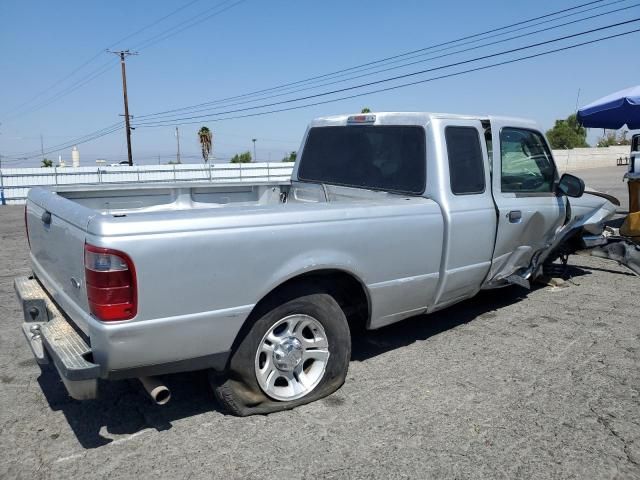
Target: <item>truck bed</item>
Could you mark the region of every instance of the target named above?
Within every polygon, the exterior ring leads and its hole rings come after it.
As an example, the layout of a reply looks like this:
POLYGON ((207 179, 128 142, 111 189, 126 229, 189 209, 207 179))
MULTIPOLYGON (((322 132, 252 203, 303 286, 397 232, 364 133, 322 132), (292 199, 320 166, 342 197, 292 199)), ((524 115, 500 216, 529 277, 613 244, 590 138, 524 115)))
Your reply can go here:
POLYGON ((94 360, 101 366, 101 376, 115 375, 116 371, 180 361, 228 351, 238 331, 256 303, 285 280, 309 271, 309 266, 326 271, 355 271, 362 283, 369 288, 374 322, 389 323, 424 310, 424 298, 437 287, 444 223, 440 206, 431 199, 353 188, 299 182, 270 184, 213 185, 209 184, 118 185, 112 188, 76 187, 51 190, 40 188, 30 190, 26 214, 31 246, 31 260, 35 276, 51 298, 90 340, 94 360), (137 281, 137 315, 131 320, 103 323, 91 316, 87 296, 83 253, 86 244, 126 253, 135 266, 137 281), (363 232, 370 238, 363 245, 363 232))
MULTIPOLYGON (((210 209, 218 209, 228 207, 267 207, 285 203, 364 202, 388 201, 401 200, 404 196, 385 192, 346 187, 299 182, 282 181, 278 182, 212 184, 191 182, 173 184, 159 183, 120 185, 84 185, 60 186, 50 189, 39 189, 45 191, 53 191, 58 196, 102 215, 127 216, 133 215, 137 217, 144 213, 210 209)), ((32 197, 37 204, 39 194, 32 197)))
POLYGON ((84 185, 59 187, 54 190, 58 195, 102 214, 132 214, 150 212, 213 208, 219 208, 229 205, 256 206, 281 203, 280 196, 290 182, 267 183, 234 183, 213 185, 209 183, 195 183, 194 182, 170 185, 159 183, 142 185, 138 184, 124 185, 84 185))

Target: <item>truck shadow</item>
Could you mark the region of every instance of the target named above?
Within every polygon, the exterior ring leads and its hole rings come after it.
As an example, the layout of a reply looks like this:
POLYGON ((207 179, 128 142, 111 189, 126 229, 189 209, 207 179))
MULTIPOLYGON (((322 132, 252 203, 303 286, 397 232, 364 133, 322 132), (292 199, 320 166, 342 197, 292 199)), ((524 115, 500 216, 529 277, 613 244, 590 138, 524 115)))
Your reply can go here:
POLYGON ((218 409, 212 391, 209 386, 207 373, 202 371, 162 376, 172 393, 172 400, 164 406, 155 405, 148 397, 138 380, 130 380, 99 382, 99 398, 95 400, 77 401, 70 398, 55 369, 48 365, 43 367, 38 381, 51 409, 62 412, 80 444, 86 449, 97 448, 109 444, 122 438, 149 429, 160 431, 171 429, 174 421, 203 414, 218 409))
MULTIPOLYGON (((172 393, 172 399, 167 405, 159 406, 152 403, 137 380, 100 382, 100 399, 80 402, 69 398, 57 373, 52 366, 44 366, 38 381, 51 409, 62 412, 80 444, 86 449, 97 448, 119 440, 123 436, 135 434, 147 429, 161 431, 170 429, 175 421, 216 411, 221 412, 214 398, 206 372, 202 371, 162 376, 172 393)), ((364 362, 383 353, 423 340, 477 319, 494 317, 499 309, 515 303, 527 296, 528 291, 518 287, 482 292, 472 299, 431 315, 421 315, 375 331, 361 332, 354 336, 352 348, 352 361, 364 362)), ((571 267, 569 273, 573 278, 588 274, 588 270, 571 267)), ((533 290, 545 287, 535 285, 533 290)))
MULTIPOLYGON (((363 335, 355 336, 352 342, 352 361, 365 361, 380 354, 406 346, 418 341, 424 340, 477 319, 496 317, 496 311, 518 302, 528 295, 529 291, 520 287, 512 286, 499 289, 482 291, 473 298, 429 315, 419 315, 377 330, 367 331, 363 335)), ((562 276, 566 279, 572 279, 591 274, 591 267, 579 267, 572 265, 568 265, 562 276)), ((535 282, 532 286, 532 291, 550 287, 535 282)), ((571 284, 565 284, 565 287, 571 288, 571 284)))
MULTIPOLYGON (((379 355, 429 338, 477 319, 493 317, 497 315, 495 311, 515 303, 526 297, 529 292, 522 288, 514 286, 496 290, 482 291, 475 297, 443 310, 427 315, 419 315, 377 330, 369 331, 362 335, 356 336, 352 342, 352 361, 364 361, 379 355)), ((533 289, 543 288, 536 284, 533 289)))

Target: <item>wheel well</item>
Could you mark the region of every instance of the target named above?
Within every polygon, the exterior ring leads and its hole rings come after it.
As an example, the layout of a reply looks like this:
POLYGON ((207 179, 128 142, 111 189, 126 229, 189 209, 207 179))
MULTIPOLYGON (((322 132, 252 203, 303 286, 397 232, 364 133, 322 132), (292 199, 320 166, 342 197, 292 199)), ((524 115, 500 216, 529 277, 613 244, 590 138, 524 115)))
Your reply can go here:
POLYGON ((370 315, 370 304, 365 287, 356 277, 344 271, 335 269, 326 269, 305 273, 292 278, 277 286, 257 303, 252 312, 250 319, 254 317, 253 313, 261 312, 264 305, 272 304, 275 299, 281 295, 284 299, 288 292, 298 285, 305 283, 320 287, 334 298, 345 313, 352 334, 367 327, 370 315))

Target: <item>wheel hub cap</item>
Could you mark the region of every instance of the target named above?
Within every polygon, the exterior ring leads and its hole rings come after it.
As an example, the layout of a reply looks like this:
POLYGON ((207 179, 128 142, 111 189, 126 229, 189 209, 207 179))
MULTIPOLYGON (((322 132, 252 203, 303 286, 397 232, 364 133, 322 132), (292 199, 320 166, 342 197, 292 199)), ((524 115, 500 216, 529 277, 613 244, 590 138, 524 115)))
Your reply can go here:
POLYGON ((309 315, 301 314, 292 314, 277 321, 269 328, 258 345, 255 357, 255 374, 260 387, 264 393, 273 399, 283 401, 289 401, 301 398, 313 391, 323 378, 330 356, 328 339, 322 323, 309 315))
POLYGON ((303 348, 301 343, 295 336, 290 336, 285 338, 276 345, 273 352, 273 360, 275 365, 280 371, 289 372, 294 370, 302 360, 303 354, 303 348))

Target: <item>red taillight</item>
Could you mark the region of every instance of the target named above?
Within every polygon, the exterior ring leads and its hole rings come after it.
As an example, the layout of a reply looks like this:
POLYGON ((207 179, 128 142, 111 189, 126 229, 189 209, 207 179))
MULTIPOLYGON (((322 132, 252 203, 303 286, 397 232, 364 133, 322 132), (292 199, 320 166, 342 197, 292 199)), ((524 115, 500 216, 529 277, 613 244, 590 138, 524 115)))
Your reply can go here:
POLYGON ((24 213, 24 220, 26 235, 29 247, 30 249, 30 242, 28 226, 27 209, 27 205, 25 202, 24 213))
POLYGON ((110 249, 85 244, 84 256, 85 274, 88 301, 91 313, 100 320, 107 321, 127 320, 133 318, 137 312, 137 291, 135 269, 132 261, 125 253, 110 249))

